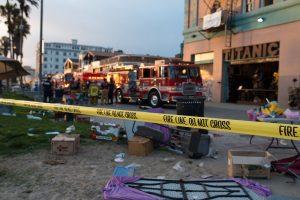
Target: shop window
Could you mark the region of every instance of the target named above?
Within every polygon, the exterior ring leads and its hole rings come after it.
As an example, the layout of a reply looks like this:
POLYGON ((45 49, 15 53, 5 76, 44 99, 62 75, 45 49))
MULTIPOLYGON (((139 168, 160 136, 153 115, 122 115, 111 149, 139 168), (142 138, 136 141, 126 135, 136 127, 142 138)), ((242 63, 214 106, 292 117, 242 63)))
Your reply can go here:
POLYGON ((268 6, 273 4, 274 2, 274 0, 262 0, 261 5, 262 3, 262 7, 268 6))

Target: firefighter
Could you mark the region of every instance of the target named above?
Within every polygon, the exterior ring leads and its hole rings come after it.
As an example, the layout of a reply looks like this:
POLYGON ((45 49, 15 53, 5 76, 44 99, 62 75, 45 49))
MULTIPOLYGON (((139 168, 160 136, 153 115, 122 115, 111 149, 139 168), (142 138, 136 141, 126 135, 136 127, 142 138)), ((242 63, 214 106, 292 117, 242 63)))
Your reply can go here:
POLYGON ((98 99, 99 89, 98 85, 94 82, 92 82, 89 87, 89 91, 90 103, 93 105, 97 105, 98 99))
POLYGON ((108 102, 109 104, 113 104, 113 96, 115 87, 115 83, 112 77, 111 76, 110 81, 108 85, 108 102))
POLYGON ((105 104, 103 103, 108 104, 108 83, 106 78, 105 77, 101 85, 102 94, 101 95, 101 105, 105 104))
POLYGON ((44 95, 43 101, 46 102, 51 102, 52 100, 53 93, 52 90, 53 89, 52 86, 51 77, 47 77, 47 79, 43 82, 42 87, 43 85, 44 95))
POLYGON ((81 92, 83 97, 83 101, 86 103, 87 103, 88 95, 88 87, 89 87, 86 81, 84 79, 81 83, 81 92))

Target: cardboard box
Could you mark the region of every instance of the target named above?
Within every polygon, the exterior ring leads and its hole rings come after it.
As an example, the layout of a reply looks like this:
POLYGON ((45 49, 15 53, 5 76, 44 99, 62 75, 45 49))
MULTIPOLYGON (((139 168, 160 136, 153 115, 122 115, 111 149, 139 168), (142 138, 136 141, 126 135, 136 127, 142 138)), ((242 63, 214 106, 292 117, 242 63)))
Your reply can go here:
POLYGON ((69 134, 71 135, 65 134, 60 134, 52 138, 51 145, 51 151, 53 154, 64 155, 68 155, 73 154, 79 151, 80 145, 80 135, 78 134, 69 134))
POLYGON ((269 158, 271 154, 265 151, 249 151, 233 150, 229 150, 228 153, 228 176, 230 177, 257 178, 270 178, 270 166, 271 166, 269 158))
POLYGON ((152 140, 151 140, 147 138, 138 136, 135 136, 129 140, 128 143, 128 151, 129 155, 144 156, 148 155, 149 154, 153 151, 153 144, 152 140))

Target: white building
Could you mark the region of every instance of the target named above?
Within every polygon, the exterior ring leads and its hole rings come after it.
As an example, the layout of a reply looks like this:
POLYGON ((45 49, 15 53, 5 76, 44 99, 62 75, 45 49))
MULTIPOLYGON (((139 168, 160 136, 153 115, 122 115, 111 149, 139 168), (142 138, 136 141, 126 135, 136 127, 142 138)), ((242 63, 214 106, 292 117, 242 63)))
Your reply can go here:
MULTIPOLYGON (((99 46, 82 45, 78 44, 76 39, 72 39, 72 43, 47 42, 44 43, 44 52, 42 68, 42 75, 44 76, 47 74, 52 74, 63 73, 64 71, 64 64, 65 62, 68 58, 73 59, 78 59, 79 55, 80 52, 85 51, 91 51, 108 52, 112 52, 113 48, 97 47, 99 46)), ((36 65, 37 67, 36 71, 36 75, 38 78, 39 68, 39 50, 39 46, 38 44, 37 51, 37 61, 36 65)))

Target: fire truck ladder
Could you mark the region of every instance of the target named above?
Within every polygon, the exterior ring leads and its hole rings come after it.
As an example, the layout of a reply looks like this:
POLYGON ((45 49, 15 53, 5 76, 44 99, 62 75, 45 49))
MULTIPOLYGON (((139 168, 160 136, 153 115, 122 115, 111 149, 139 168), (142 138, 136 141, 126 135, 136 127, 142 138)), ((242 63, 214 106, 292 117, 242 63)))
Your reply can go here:
POLYGON ((226 9, 227 13, 225 19, 225 47, 229 47, 230 49, 232 42, 232 33, 233 35, 232 26, 233 9, 233 8, 237 3, 238 0, 227 0, 226 5, 226 9))

